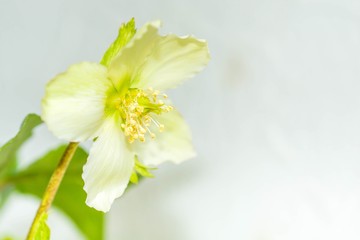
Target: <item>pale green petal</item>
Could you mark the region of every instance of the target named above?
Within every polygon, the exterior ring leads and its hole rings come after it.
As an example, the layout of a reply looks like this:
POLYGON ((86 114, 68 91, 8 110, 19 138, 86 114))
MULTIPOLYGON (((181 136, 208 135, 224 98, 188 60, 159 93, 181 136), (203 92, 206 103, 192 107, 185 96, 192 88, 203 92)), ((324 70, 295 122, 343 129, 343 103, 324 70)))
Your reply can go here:
POLYGON ((84 171, 82 176, 85 183, 84 189, 87 193, 87 198, 86 203, 90 206, 100 211, 107 212, 115 199, 122 195, 128 184, 134 165, 134 155, 129 150, 124 136, 118 124, 112 118, 108 118, 104 123, 99 136, 91 148, 88 160, 84 167, 84 171))
POLYGON ((192 77, 206 66, 210 58, 207 42, 203 40, 199 40, 191 36, 185 37, 179 37, 175 35, 167 35, 159 40, 140 71, 139 72, 140 76, 131 86, 135 88, 144 88, 151 87, 158 90, 162 90, 175 87, 182 83, 183 81, 192 77))
POLYGON ((158 29, 160 26, 160 21, 156 21, 147 24, 137 31, 137 32, 125 47, 121 49, 117 56, 113 59, 109 67, 109 77, 114 83, 117 89, 121 88, 124 84, 124 82, 128 83, 137 77, 136 74, 143 63, 145 62, 146 58, 152 51, 154 46, 157 42, 160 37, 158 34, 158 29))
POLYGON ((104 117, 104 112, 106 92, 111 86, 111 82, 107 78, 106 68, 100 64, 85 62, 71 66, 65 73, 60 74, 50 81, 46 87, 46 94, 42 101, 42 118, 47 125, 50 131, 59 138, 69 141, 82 141, 96 137, 104 117))
POLYGON ((150 165, 155 166, 160 164, 166 161, 170 161, 176 163, 180 163, 188 159, 192 158, 196 156, 192 143, 190 130, 188 126, 182 117, 177 111, 173 110, 173 111, 156 116, 157 121, 165 125, 165 130, 160 133, 153 130, 156 134, 156 138, 153 140, 148 138, 145 143, 138 142, 134 142, 132 145, 134 151, 138 156, 139 160, 143 162, 146 165, 150 165))

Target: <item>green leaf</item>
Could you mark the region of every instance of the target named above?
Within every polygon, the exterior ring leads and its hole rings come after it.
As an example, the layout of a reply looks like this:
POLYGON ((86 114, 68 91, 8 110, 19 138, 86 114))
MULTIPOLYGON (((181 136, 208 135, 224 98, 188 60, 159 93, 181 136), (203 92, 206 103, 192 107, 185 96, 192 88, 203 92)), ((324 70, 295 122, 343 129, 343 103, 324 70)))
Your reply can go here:
POLYGON ((13 187, 9 186, 5 181, 4 183, 0 182, 0 208, 5 204, 8 198, 12 192, 13 191, 13 187))
POLYGON ((3 206, 12 190, 11 185, 10 187, 5 179, 6 178, 14 173, 16 169, 17 163, 17 153, 20 148, 32 135, 34 128, 42 123, 40 116, 33 114, 28 114, 22 123, 19 131, 15 137, 10 140, 4 145, 0 149, 0 207, 3 206))
POLYGON ((10 140, 4 145, 0 149, 0 176, 4 175, 5 173, 9 171, 9 166, 11 166, 11 170, 13 171, 16 164, 16 158, 18 149, 22 146, 22 144, 32 136, 33 129, 37 126, 42 123, 40 116, 33 114, 28 114, 22 123, 19 131, 15 137, 10 140))
MULTIPOLYGON (((88 155, 82 148, 78 148, 66 172, 57 194, 52 204, 66 214, 80 230, 88 240, 102 240, 104 236, 104 214, 89 207, 85 204, 86 194, 83 189, 83 182, 81 177, 83 165, 85 164, 88 155)), ((19 173, 13 179, 16 189, 22 193, 31 194, 41 198, 52 173, 56 167, 58 162, 66 148, 66 146, 63 146, 51 151, 41 158, 19 173)))
POLYGON ((131 39, 134 35, 136 33, 135 22, 134 18, 132 18, 127 24, 123 23, 120 28, 118 34, 117 38, 115 40, 107 50, 104 55, 100 63, 105 66, 109 66, 112 60, 119 52, 131 39))
POLYGON ((40 216, 39 226, 38 224, 35 234, 34 239, 35 240, 49 240, 50 238, 50 229, 47 224, 46 222, 48 215, 45 213, 40 216))

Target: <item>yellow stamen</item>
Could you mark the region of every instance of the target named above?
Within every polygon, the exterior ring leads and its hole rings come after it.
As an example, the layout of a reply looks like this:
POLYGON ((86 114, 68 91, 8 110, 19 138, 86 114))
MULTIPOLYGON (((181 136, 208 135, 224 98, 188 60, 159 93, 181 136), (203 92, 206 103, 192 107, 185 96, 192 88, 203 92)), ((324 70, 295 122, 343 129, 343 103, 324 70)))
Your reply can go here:
POLYGON ((149 130, 152 123, 156 126, 159 132, 162 132, 164 130, 165 126, 157 121, 155 115, 159 115, 173 110, 173 107, 169 105, 166 105, 163 99, 167 98, 167 94, 160 94, 160 91, 150 88, 147 90, 133 89, 129 89, 127 93, 123 97, 119 99, 118 103, 117 108, 120 112, 122 118, 122 122, 121 127, 123 129, 125 136, 127 136, 129 143, 131 143, 138 139, 141 142, 145 142, 146 135, 149 135, 152 139, 156 139, 156 134, 149 130))

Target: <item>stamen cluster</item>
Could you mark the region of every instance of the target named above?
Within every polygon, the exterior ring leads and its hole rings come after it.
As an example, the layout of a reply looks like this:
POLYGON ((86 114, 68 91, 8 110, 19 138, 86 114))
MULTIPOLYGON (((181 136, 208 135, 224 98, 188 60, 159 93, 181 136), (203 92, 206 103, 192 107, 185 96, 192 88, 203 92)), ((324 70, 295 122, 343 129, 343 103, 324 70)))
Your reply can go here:
POLYGON ((155 116, 173 110, 173 107, 164 103, 164 99, 166 99, 168 95, 162 94, 156 90, 150 88, 146 90, 136 89, 129 89, 128 91, 120 101, 118 108, 121 113, 123 122, 121 125, 121 127, 128 138, 129 143, 131 143, 138 139, 138 140, 145 143, 145 137, 147 132, 153 140, 157 136, 150 129, 151 124, 154 124, 158 129, 160 133, 164 130, 165 126, 158 121, 155 116))

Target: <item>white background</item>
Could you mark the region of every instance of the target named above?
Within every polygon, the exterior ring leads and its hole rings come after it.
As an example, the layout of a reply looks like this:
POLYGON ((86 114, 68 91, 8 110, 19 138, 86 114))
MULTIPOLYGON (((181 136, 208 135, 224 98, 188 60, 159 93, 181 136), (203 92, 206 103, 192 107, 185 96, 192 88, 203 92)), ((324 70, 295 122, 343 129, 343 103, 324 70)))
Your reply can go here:
MULTIPOLYGON (((191 126, 198 157, 179 166, 164 164, 156 172, 156 178, 147 180, 116 201, 108 215, 107 234, 109 240, 215 240, 219 239, 264 240, 360 239, 360 17, 360 2, 356 0, 244 0, 232 1, 186 0, 178 1, 158 0, 154 1, 122 0, 91 1, 87 0, 39 1, 0 0, 0 143, 4 143, 15 134, 24 116, 30 112, 40 113, 40 101, 47 81, 70 65, 82 61, 99 61, 103 53, 115 37, 120 23, 135 17, 139 26, 150 20, 159 19, 163 21, 162 33, 193 34, 208 41, 212 59, 205 71, 170 94, 171 98, 191 126)), ((19 195, 11 198, 6 210, 0 211, 0 236, 9 233, 21 238, 26 234, 39 200, 19 195)), ((43 127, 37 129, 35 139, 27 145, 21 155, 24 165, 60 142, 43 127)), ((50 221, 54 240, 76 240, 81 238, 59 212, 51 210, 50 221)))

